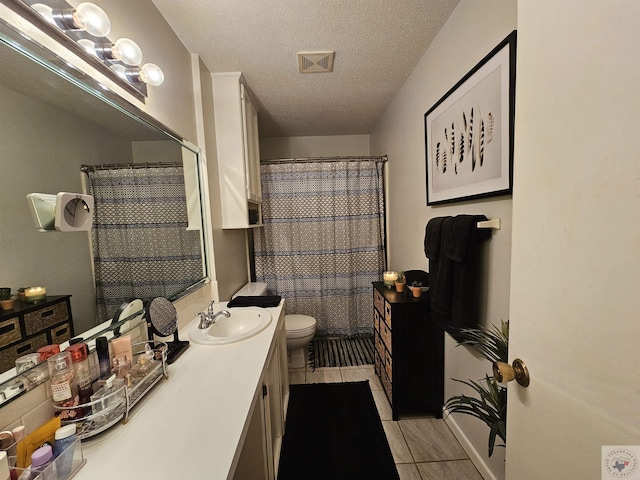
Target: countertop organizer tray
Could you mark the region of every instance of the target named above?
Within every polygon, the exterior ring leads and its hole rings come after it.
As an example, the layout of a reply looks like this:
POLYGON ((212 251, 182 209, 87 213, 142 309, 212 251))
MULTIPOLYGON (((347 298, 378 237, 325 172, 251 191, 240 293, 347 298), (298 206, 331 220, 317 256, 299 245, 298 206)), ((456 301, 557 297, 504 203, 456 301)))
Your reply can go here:
POLYGON ((76 423, 80 438, 85 439, 101 433, 122 421, 123 424, 127 423, 130 410, 162 379, 168 378, 167 363, 167 344, 163 342, 143 342, 132 345, 134 363, 137 356, 145 353, 145 346, 149 344, 154 354, 155 362, 148 372, 138 382, 127 384, 126 378, 123 387, 116 388, 110 393, 97 400, 71 407, 63 407, 53 406, 55 411, 74 410, 80 410, 87 413, 80 418, 72 420, 62 420, 62 424, 76 423))

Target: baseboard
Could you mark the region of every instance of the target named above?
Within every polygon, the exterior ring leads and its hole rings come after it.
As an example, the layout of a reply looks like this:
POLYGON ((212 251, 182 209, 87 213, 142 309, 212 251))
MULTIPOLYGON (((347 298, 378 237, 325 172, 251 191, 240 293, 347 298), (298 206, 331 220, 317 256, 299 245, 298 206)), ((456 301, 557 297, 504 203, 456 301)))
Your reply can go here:
POLYGON ((445 410, 443 416, 447 424, 467 454, 474 465, 483 477, 486 480, 499 480, 489 468, 484 459, 478 452, 454 418, 447 410, 445 410))

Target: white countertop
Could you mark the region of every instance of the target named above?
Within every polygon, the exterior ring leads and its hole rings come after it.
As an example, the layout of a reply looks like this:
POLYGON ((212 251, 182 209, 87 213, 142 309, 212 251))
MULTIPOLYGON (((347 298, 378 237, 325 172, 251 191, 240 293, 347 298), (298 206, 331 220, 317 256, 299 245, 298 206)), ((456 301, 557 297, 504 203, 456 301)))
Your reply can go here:
MULTIPOLYGON (((277 307, 268 309, 274 318, 267 328, 255 336, 235 344, 207 346, 192 344, 169 368, 170 378, 159 382, 131 412, 127 424, 120 424, 101 434, 82 443, 86 463, 73 480, 150 479, 212 479, 219 480, 231 478, 243 441, 252 402, 257 391, 271 344, 282 312, 282 303, 277 307)), ((195 320, 180 331, 180 339, 188 339, 187 331, 195 320)))

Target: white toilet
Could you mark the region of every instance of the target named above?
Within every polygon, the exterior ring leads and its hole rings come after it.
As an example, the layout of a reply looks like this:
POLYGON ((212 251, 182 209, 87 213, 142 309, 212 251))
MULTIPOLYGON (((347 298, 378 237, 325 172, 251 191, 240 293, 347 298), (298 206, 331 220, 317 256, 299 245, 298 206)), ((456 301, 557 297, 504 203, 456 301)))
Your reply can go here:
MULTIPOLYGON (((285 315, 285 327, 286 331, 288 359, 290 368, 302 368, 306 367, 307 357, 307 345, 314 337, 316 330, 316 320, 312 316, 297 314, 285 315)), ((267 294, 267 287, 266 283, 260 282, 250 282, 241 288, 233 297, 240 296, 262 296, 267 294)))

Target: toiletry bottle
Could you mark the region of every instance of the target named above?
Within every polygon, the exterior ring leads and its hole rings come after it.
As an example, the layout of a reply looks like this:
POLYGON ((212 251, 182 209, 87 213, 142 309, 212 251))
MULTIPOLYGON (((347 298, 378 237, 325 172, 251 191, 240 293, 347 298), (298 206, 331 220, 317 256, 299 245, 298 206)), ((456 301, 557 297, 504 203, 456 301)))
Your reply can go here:
POLYGON ((57 480, 66 480, 71 473, 73 462, 74 450, 73 445, 76 439, 76 423, 71 423, 56 430, 55 434, 54 453, 54 458, 56 459, 57 469, 57 480))
POLYGON ((31 479, 33 480, 41 474, 40 480, 57 480, 56 466, 53 462, 53 448, 49 445, 45 445, 35 450, 31 457, 31 479), (52 466, 52 469, 47 467, 52 466))
POLYGON ((148 343, 145 346, 145 352, 144 352, 137 356, 136 363, 132 368, 131 373, 131 378, 134 384, 138 383, 143 380, 146 376, 159 362, 154 359, 155 354, 148 343))
MULTIPOLYGON (((74 371, 70 352, 65 351, 54 355, 47 359, 50 375, 50 381, 52 393, 52 399, 55 406, 62 407, 71 407, 77 404, 77 389, 74 371)), ((74 419, 77 413, 73 410, 63 410, 55 412, 61 419, 74 419)))
POLYGON ((118 378, 125 378, 131 369, 132 361, 132 350, 131 337, 128 335, 123 335, 112 340, 111 345, 113 357, 112 361, 113 371, 118 378))
MULTIPOLYGON (((78 343, 68 347, 65 351, 70 352, 74 370, 75 370, 75 376, 78 389, 79 400, 79 404, 82 405, 90 402, 90 398, 93 392, 91 372, 88 357, 88 346, 84 343, 78 343)), ((77 418, 80 418, 84 416, 89 412, 82 408, 79 408, 77 414, 77 418)))
POLYGON ((110 368, 110 361, 108 340, 105 336, 96 338, 96 353, 98 358, 99 370, 99 379, 105 379, 109 377, 111 373, 110 368))
POLYGON ((53 345, 47 345, 38 349, 37 352, 40 355, 39 360, 41 362, 58 353, 60 353, 60 349, 59 345, 55 344, 51 344, 53 345))
POLYGON ((105 380, 101 380, 97 383, 102 385, 91 398, 92 404, 93 421, 97 424, 104 423, 116 417, 120 412, 119 407, 125 403, 125 393, 124 388, 125 380, 121 378, 116 378, 115 373, 105 380))

